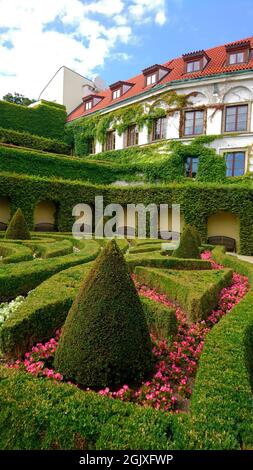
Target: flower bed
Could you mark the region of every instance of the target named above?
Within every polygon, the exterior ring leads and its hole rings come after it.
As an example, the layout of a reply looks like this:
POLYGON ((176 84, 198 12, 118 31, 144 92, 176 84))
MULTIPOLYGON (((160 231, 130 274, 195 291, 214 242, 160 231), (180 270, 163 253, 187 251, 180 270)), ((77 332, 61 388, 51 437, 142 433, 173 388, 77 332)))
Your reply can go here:
MULTIPOLYGON (((217 308, 211 312, 207 320, 191 324, 188 323, 186 316, 180 307, 176 306, 165 296, 154 290, 136 283, 139 294, 169 307, 176 308, 176 314, 178 322, 178 330, 176 336, 170 341, 158 341, 152 336, 153 352, 155 359, 155 369, 152 377, 141 385, 138 390, 133 390, 126 384, 116 392, 107 387, 97 393, 111 398, 134 403, 166 411, 185 411, 192 392, 192 387, 198 366, 199 359, 203 348, 205 337, 212 327, 215 324, 239 302, 247 292, 249 287, 247 277, 234 273, 232 284, 221 291, 217 308)), ((45 344, 39 343, 25 354, 25 359, 8 365, 9 367, 24 370, 38 377, 46 377, 58 381, 63 381, 64 377, 52 369, 54 354, 58 344, 60 332, 58 329, 55 337, 45 344)), ((218 269, 222 267, 211 260, 211 253, 205 252, 202 257, 212 262, 213 268, 218 269)))

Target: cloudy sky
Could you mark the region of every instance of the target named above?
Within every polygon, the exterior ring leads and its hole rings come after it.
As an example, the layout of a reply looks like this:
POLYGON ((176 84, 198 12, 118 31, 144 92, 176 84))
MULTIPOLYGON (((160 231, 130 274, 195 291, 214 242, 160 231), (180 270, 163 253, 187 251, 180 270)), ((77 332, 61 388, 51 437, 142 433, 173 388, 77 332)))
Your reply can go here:
POLYGON ((0 97, 7 93, 17 91, 31 98, 37 98, 41 90, 60 66, 65 65, 90 78, 101 75, 108 85, 116 80, 130 78, 148 65, 165 62, 171 58, 193 50, 205 48, 253 35, 253 0, 240 0, 240 15, 237 0, 97 0, 0 0, 0 97))

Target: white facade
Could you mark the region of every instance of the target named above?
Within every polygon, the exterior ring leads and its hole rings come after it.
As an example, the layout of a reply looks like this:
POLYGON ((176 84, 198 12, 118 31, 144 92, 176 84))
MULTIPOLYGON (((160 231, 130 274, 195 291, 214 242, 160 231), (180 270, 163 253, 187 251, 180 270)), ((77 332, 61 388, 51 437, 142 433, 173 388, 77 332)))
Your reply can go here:
MULTIPOLYGON (((211 77, 178 82, 175 84, 171 83, 162 89, 150 91, 145 98, 136 96, 130 103, 144 102, 151 103, 156 99, 157 95, 170 91, 175 91, 178 95, 182 94, 189 95, 188 104, 186 110, 203 109, 206 114, 204 135, 216 135, 221 137, 213 141, 210 145, 216 149, 217 153, 222 154, 229 151, 245 151, 245 172, 249 171, 253 172, 253 139, 253 72, 245 72, 240 74, 236 73, 218 78, 211 77), (226 109, 226 105, 240 105, 243 104, 248 104, 248 129, 242 132, 226 133, 224 129, 224 114, 226 109)), ((180 111, 176 110, 174 114, 169 114, 166 120, 166 129, 165 131, 166 139, 179 139, 187 143, 197 136, 185 137, 180 136, 180 126, 181 120, 180 111)), ((147 129, 145 126, 139 133, 139 145, 144 145, 150 143, 147 129)), ((116 142, 115 149, 122 149, 127 140, 122 136, 116 134, 116 142)), ((129 102, 116 105, 106 111, 109 112, 129 105, 129 102)), ((95 147, 96 154, 102 151, 102 146, 97 143, 95 147)), ((161 100, 156 107, 166 106, 161 100)))
POLYGON ((43 100, 50 101, 65 105, 68 114, 76 108, 81 102, 83 97, 88 94, 98 90, 94 82, 86 78, 75 72, 67 67, 63 66, 56 73, 42 91, 39 96, 39 100, 43 100))

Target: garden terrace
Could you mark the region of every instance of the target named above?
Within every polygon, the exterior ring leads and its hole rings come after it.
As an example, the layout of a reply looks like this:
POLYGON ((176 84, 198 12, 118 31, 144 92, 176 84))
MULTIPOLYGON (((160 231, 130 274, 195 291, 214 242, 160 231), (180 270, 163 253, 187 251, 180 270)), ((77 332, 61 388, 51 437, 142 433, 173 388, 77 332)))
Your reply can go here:
MULTIPOLYGON (((1 172, 0 177, 0 208, 2 199, 8 202, 9 212, 14 213, 17 207, 21 207, 31 231, 34 226, 34 217, 35 209, 41 201, 47 201, 55 206, 55 214, 50 221, 55 228, 63 232, 71 231, 73 223, 72 209, 77 204, 84 202, 93 207, 96 194, 104 197, 104 206, 116 201, 124 207, 128 204, 136 204, 141 203, 145 205, 152 203, 170 205, 175 202, 181 206, 181 212, 185 223, 196 226, 201 234, 202 239, 205 243, 209 236, 229 233, 232 238, 236 239, 237 249, 241 254, 252 255, 253 251, 253 207, 252 190, 245 185, 223 185, 215 183, 177 183, 165 185, 135 186, 121 187, 95 185, 78 181, 22 175, 1 172)), ((7 222, 4 217, 0 222, 7 222)), ((56 161, 59 157, 53 157, 56 161)))
MULTIPOLYGON (((222 303, 229 306, 233 295, 233 303, 240 302, 218 322, 206 336, 188 413, 171 414, 112 399, 92 392, 84 392, 72 385, 55 382, 49 379, 40 379, 22 371, 0 366, 0 398, 1 410, 0 417, 1 429, 5 431, 0 433, 0 448, 5 449, 130 449, 158 450, 193 449, 229 449, 252 448, 253 410, 253 399, 251 386, 252 354, 253 347, 252 340, 253 325, 252 320, 252 287, 242 300, 242 290, 237 300, 234 287, 229 288, 229 299, 224 291, 222 303)), ((87 275, 92 263, 75 266, 55 274, 40 284, 5 322, 2 328, 6 341, 5 346, 11 350, 16 340, 16 345, 33 344, 39 338, 48 338, 51 331, 63 322, 83 276, 87 275), (25 339, 25 334, 30 338, 30 342, 25 339)), ((173 309, 168 307, 166 297, 153 291, 139 288, 151 331, 160 331, 161 336, 173 334, 173 309)), ((241 274, 247 276, 252 284, 253 280, 253 267, 230 256, 224 256, 221 248, 215 248, 213 255, 215 261, 241 274)), ((193 271, 173 271, 178 276, 193 276, 193 271)), ((218 271, 214 269, 200 273, 216 275, 218 271)), ((220 269, 221 277, 225 270, 220 269)))

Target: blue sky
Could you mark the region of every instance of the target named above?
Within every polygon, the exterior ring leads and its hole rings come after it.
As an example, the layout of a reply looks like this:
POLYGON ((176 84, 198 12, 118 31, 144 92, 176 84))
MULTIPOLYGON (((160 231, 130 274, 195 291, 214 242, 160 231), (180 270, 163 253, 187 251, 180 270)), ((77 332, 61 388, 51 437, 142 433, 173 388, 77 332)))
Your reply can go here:
POLYGON ((10 0, 0 0, 0 98, 4 93, 17 91, 36 99, 41 90, 60 66, 65 65, 90 78, 100 75, 109 84, 120 79, 126 79, 138 73, 144 68, 155 63, 162 63, 183 53, 229 42, 253 35, 253 0, 215 0, 209 1, 191 0, 10 0))

